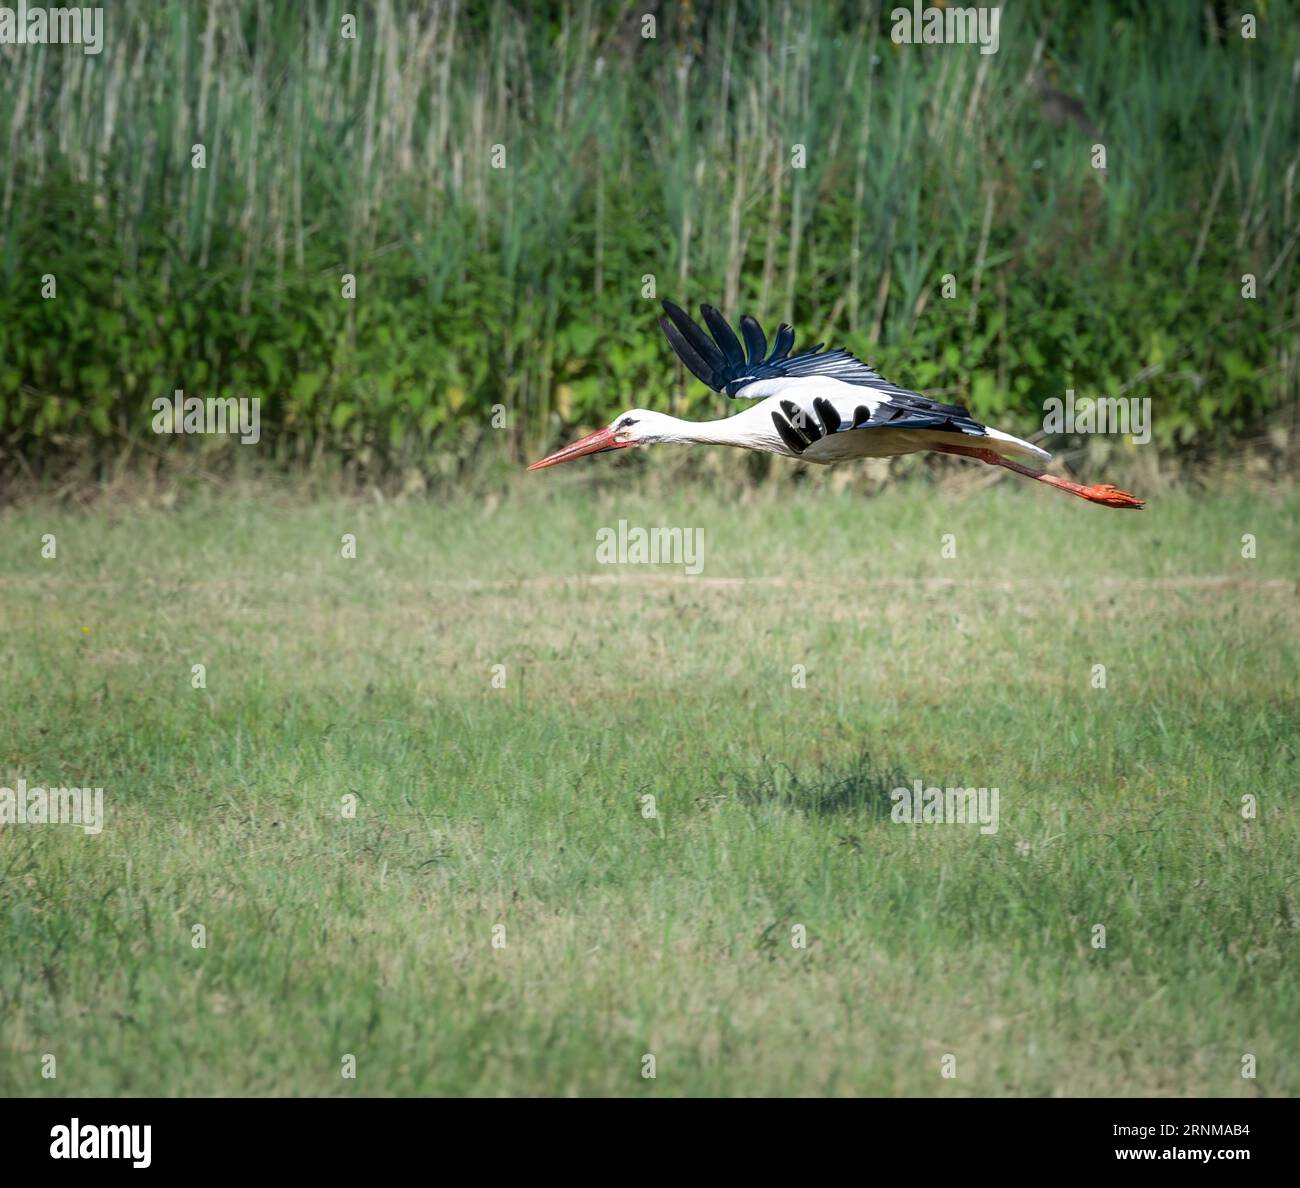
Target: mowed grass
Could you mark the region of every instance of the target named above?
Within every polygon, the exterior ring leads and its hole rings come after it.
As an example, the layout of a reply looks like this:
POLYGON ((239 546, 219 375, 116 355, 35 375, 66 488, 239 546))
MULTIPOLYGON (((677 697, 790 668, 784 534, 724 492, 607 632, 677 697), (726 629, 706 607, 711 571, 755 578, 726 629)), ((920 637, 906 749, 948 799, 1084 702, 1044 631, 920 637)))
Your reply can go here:
POLYGON ((872 498, 824 492, 738 498, 685 488, 665 498, 549 473, 487 500, 311 503, 273 495, 192 498, 170 508, 12 509, 0 515, 0 785, 102 785, 108 821, 98 837, 69 826, 0 826, 0 1092, 8 1094, 555 1094, 1276 1095, 1300 1093, 1297 828, 1297 495, 1168 494, 1135 515, 1008 483, 960 497, 913 485, 872 498), (889 790, 915 781, 999 789, 999 829, 891 822, 889 790), (704 529, 703 574, 670 565, 597 565, 596 530, 619 522, 704 529), (357 558, 340 556, 343 533, 356 534, 357 558), (190 687, 193 664, 206 665, 206 690, 190 687), (40 556, 44 533, 56 535, 57 559, 40 556))

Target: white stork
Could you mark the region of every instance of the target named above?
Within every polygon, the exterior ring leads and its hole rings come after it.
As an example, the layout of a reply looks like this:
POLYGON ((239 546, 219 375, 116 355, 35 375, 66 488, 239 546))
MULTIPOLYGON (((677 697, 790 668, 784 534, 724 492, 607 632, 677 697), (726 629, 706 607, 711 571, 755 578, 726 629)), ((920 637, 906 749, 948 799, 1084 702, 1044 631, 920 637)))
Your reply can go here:
POLYGON ((744 346, 726 320, 710 305, 699 307, 708 334, 682 309, 664 299, 666 317, 658 320, 674 351, 692 373, 713 390, 729 397, 759 401, 737 414, 715 421, 689 422, 658 412, 636 408, 618 416, 610 425, 530 465, 533 471, 603 451, 664 442, 729 445, 825 464, 863 457, 887 457, 929 450, 964 456, 1015 471, 1093 502, 1112 507, 1140 509, 1145 502, 1110 485, 1083 486, 1022 464, 1022 460, 1047 461, 1052 455, 1033 444, 975 421, 961 406, 945 404, 892 384, 844 349, 822 350, 823 343, 791 356, 796 334, 789 325, 780 325, 770 354, 763 330, 753 317, 741 318, 744 346))

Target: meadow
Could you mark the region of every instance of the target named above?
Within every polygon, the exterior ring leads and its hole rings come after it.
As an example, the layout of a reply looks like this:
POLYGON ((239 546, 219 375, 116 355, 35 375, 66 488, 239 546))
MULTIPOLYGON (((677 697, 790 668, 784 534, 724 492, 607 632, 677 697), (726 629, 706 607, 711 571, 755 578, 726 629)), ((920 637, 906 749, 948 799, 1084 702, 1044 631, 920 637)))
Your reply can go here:
POLYGON ((1140 514, 1117 513, 1004 481, 972 490, 913 483, 868 498, 856 490, 757 489, 738 499, 706 483, 658 493, 615 469, 625 484, 543 475, 474 499, 305 498, 273 487, 60 507, 44 499, 0 510, 0 784, 103 785, 107 822, 98 836, 62 824, 0 827, 0 1094, 1292 1095, 1300 1091, 1297 881, 1297 496, 1293 489, 1165 493, 1140 514), (596 564, 595 532, 619 522, 703 529, 704 568, 596 564), (1000 789, 998 830, 891 821, 890 790, 915 782, 1000 789))

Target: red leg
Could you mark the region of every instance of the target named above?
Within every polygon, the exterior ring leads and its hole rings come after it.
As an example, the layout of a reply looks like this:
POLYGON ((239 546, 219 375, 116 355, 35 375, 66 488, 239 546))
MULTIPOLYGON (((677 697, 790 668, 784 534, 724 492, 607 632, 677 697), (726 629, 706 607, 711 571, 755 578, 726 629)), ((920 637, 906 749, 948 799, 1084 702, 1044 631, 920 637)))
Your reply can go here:
POLYGON ((1116 508, 1141 509, 1145 502, 1111 485, 1086 486, 1056 477, 1005 458, 992 449, 952 445, 943 445, 936 448, 942 452, 975 458, 991 465, 997 465, 1058 488, 1093 502, 1116 508))

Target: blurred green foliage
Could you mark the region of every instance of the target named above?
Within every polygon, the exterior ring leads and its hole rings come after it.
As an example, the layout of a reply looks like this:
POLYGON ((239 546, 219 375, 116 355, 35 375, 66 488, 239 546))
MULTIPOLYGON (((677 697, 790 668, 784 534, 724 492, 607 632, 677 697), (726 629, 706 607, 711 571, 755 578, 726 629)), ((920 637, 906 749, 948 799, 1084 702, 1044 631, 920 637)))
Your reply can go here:
POLYGON ((1296 24, 1262 5, 1256 38, 1242 38, 1237 16, 1179 3, 1008 6, 998 49, 893 44, 889 7, 731 2, 665 7, 648 39, 641 11, 627 5, 473 6, 395 2, 358 10, 357 39, 341 37, 344 4, 266 5, 249 0, 219 8, 196 2, 114 9, 103 54, 91 58, 70 47, 0 47, 0 440, 5 463, 35 470, 56 457, 107 461, 151 439, 151 401, 173 393, 262 397, 262 454, 288 466, 329 455, 368 475, 411 466, 444 475, 495 449, 517 458, 636 404, 710 418, 729 410, 677 367, 655 324, 656 295, 794 323, 804 346, 822 340, 852 348, 896 382, 961 401, 1011 431, 1039 428, 1045 398, 1062 394, 1151 396, 1157 444, 1193 454, 1294 417, 1298 389, 1300 80, 1296 24), (342 298, 344 274, 356 276, 356 300, 342 298), (1257 277, 1258 297, 1241 296, 1246 273, 1257 277), (55 277, 57 298, 41 298, 44 276, 55 277), (206 169, 192 168, 194 144, 204 145, 206 169))

